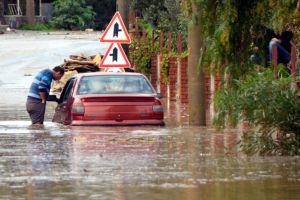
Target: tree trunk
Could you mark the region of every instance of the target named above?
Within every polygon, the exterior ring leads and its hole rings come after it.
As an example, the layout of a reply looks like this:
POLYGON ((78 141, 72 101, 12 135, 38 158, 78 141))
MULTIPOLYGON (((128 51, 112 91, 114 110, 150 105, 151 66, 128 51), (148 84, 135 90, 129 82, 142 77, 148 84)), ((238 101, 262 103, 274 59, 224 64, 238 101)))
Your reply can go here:
MULTIPOLYGON (((126 27, 127 31, 130 31, 128 30, 129 26, 129 8, 131 1, 132 0, 117 0, 116 2, 117 6, 117 10, 119 11, 124 23, 126 27)), ((127 44, 122 44, 122 48, 123 46, 124 51, 128 58, 129 58, 129 45, 127 44)))
MULTIPOLYGON (((188 29, 188 54, 189 52, 188 61, 188 96, 189 120, 189 124, 191 125, 206 126, 206 120, 205 97, 205 83, 204 74, 203 70, 198 68, 199 64, 201 49, 201 42, 200 33, 201 29, 200 22, 196 20, 196 22, 190 23, 188 29)), ((196 16, 197 11, 194 12, 196 16)), ((194 4, 194 8, 196 7, 194 4)))
POLYGON ((0 24, 5 24, 4 15, 4 0, 0 0, 0 24))
POLYGON ((35 24, 35 13, 34 0, 26 0, 26 16, 27 22, 28 24, 33 25, 35 24))

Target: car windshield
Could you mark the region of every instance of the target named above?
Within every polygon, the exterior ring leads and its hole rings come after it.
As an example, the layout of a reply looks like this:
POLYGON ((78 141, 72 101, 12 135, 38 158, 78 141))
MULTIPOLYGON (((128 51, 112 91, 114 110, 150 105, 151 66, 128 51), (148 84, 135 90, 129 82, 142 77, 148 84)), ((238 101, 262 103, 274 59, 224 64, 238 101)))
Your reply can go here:
POLYGON ((81 78, 77 92, 77 94, 81 95, 86 94, 104 94, 129 93, 127 94, 133 93, 137 93, 148 94, 155 93, 150 85, 150 84, 145 78, 144 76, 128 75, 100 75, 98 76, 86 76, 81 78))

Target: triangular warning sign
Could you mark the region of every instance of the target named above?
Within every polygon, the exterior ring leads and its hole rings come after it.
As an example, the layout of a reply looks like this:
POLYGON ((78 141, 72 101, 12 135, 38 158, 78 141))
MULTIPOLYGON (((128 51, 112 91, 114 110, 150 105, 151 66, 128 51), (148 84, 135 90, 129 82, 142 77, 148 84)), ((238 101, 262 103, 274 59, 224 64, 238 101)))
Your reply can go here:
POLYGON ((126 43, 130 43, 131 41, 130 37, 124 24, 120 14, 119 12, 116 12, 109 24, 105 30, 101 38, 100 37, 100 42, 111 42, 126 43))
POLYGON ((130 66, 129 60, 128 59, 120 43, 111 43, 109 47, 99 65, 100 68, 113 67, 118 67, 129 68, 130 66))

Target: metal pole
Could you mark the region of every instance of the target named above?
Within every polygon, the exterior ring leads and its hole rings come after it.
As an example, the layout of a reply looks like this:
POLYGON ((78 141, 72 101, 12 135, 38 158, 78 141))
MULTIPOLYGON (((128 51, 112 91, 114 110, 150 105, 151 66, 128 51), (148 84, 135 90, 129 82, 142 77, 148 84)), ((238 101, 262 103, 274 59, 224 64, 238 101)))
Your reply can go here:
POLYGON ((42 0, 39 0, 39 15, 41 18, 42 14, 42 0))
POLYGON ((20 14, 20 0, 17 0, 17 13, 19 17, 20 14))

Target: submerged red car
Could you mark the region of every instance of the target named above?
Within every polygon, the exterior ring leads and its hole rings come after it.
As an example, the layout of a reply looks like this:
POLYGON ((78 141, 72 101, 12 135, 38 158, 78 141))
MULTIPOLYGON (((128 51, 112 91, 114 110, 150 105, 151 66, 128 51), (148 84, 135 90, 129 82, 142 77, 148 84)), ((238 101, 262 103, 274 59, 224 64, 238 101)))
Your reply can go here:
POLYGON ((155 90, 147 78, 143 75, 139 73, 125 72, 117 72, 113 73, 104 72, 79 74, 69 79, 66 84, 60 96, 57 107, 52 121, 68 125, 164 125, 164 116, 162 104, 159 98, 160 96, 155 90))

